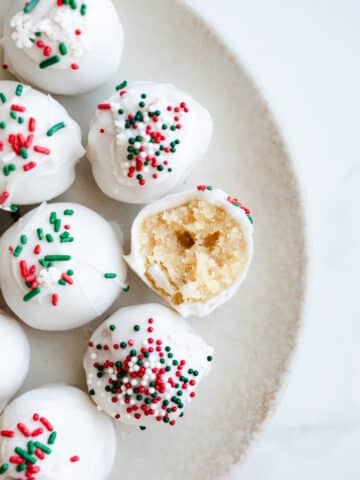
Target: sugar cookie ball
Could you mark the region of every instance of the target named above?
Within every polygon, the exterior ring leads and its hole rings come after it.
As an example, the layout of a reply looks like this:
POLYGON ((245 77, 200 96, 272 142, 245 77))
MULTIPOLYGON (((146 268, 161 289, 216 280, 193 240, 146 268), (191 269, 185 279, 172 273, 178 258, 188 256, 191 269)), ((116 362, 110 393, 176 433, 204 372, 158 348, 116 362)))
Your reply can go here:
POLYGON ((175 186, 186 178, 198 161, 202 159, 208 148, 212 132, 212 121, 208 111, 188 95, 172 85, 149 82, 136 82, 128 84, 124 81, 116 87, 116 93, 108 100, 98 105, 97 111, 90 127, 88 147, 88 155, 96 182, 105 194, 116 200, 131 203, 148 203, 170 192, 175 186))
POLYGON ((116 11, 110 0, 16 0, 5 20, 4 39, 5 61, 14 75, 44 90, 57 94, 71 95, 84 93, 95 89, 111 78, 116 72, 120 63, 123 47, 123 30, 116 11))
POLYGON ((196 189, 166 197, 146 207, 140 211, 133 224, 131 235, 131 254, 125 258, 134 271, 157 293, 175 309, 184 316, 205 316, 233 296, 245 278, 251 261, 253 249, 253 230, 251 212, 235 198, 231 197, 221 190, 215 190, 210 186, 200 185, 196 189))
POLYGON ((25 333, 16 320, 10 317, 0 310, 0 336, 1 340, 0 357, 0 411, 21 386, 24 381, 29 369, 30 355, 30 347, 25 333))
POLYGON ((84 150, 81 144, 81 133, 79 125, 72 119, 62 105, 52 98, 18 82, 6 81, 0 81, 0 208, 9 210, 16 205, 28 205, 51 199, 61 194, 70 187, 74 180, 76 163, 84 155, 84 150))
POLYGON ((209 372, 214 351, 190 327, 183 318, 168 308, 158 304, 145 304, 121 309, 104 322, 93 334, 84 360, 89 393, 100 409, 121 422, 142 427, 159 421, 172 426, 182 416, 185 408, 196 396, 196 391, 202 379, 209 372))
POLYGON ((123 250, 119 239, 111 225, 95 212, 79 204, 65 203, 43 204, 23 217, 5 232, 0 241, 0 284, 5 300, 11 309, 26 323, 35 328, 45 330, 66 330, 81 326, 101 315, 117 298, 125 286, 126 267, 122 258, 123 250))
POLYGON ((105 480, 111 471, 116 449, 116 438, 112 422, 93 407, 86 394, 76 388, 60 384, 54 384, 30 391, 17 398, 8 405, 0 418, 0 472, 6 479, 45 480, 85 479, 90 480, 105 480))

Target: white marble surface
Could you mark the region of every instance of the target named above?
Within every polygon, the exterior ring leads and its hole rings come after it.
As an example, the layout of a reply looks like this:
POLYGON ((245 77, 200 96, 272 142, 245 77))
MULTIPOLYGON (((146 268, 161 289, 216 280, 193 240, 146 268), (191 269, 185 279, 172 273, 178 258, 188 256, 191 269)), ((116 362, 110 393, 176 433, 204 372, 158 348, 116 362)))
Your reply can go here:
POLYGON ((245 64, 271 106, 291 154, 299 179, 306 217, 309 260, 308 284, 301 341, 293 360, 287 384, 283 389, 276 413, 271 417, 242 465, 231 471, 231 480, 296 479, 358 480, 360 472, 360 321, 360 296, 357 279, 360 263, 359 237, 360 199, 360 123, 358 118, 360 110, 360 30, 358 26, 360 7, 358 0, 277 0, 270 2, 262 0, 186 0, 207 18, 245 64))

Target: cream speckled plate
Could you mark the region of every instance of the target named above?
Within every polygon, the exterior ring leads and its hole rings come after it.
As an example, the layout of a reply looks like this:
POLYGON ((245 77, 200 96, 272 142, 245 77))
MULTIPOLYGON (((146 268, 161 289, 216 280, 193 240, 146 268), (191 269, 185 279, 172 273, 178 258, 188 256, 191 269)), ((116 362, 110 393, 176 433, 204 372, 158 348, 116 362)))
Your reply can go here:
MULTIPOLYGON (((116 4, 126 31, 126 49, 119 77, 95 93, 75 98, 60 99, 82 125, 85 140, 89 120, 99 102, 110 95, 116 82, 123 78, 173 82, 187 90, 211 111, 215 124, 215 134, 206 161, 196 169, 187 184, 207 183, 215 185, 238 197, 251 207, 255 221, 255 257, 248 279, 236 297, 208 318, 192 321, 195 328, 217 351, 213 372, 199 390, 198 398, 188 409, 183 421, 175 428, 157 428, 143 432, 119 428, 119 454, 111 480, 119 479, 134 480, 145 477, 149 480, 216 479, 241 458, 257 428, 261 425, 277 392, 297 335, 302 300, 304 263, 303 248, 303 225, 297 190, 288 160, 264 103, 251 81, 231 57, 222 44, 194 14, 173 0, 116 0, 116 4)), ((69 332, 52 334, 26 329, 31 339, 33 353, 31 371, 23 390, 39 386, 47 382, 64 381, 84 387, 84 379, 81 364, 86 338, 98 322, 94 322, 90 327, 69 332)), ((129 227, 139 207, 119 204, 105 197, 96 186, 92 178, 88 164, 84 159, 78 168, 78 176, 74 186, 62 199, 81 202, 121 225, 128 249, 129 227)), ((134 276, 130 275, 131 290, 111 310, 129 304, 154 300, 155 296, 134 276)), ((4 13, 11 0, 1 0, 0 15, 4 13)), ((5 227, 4 217, 0 216, 1 229, 5 227)))

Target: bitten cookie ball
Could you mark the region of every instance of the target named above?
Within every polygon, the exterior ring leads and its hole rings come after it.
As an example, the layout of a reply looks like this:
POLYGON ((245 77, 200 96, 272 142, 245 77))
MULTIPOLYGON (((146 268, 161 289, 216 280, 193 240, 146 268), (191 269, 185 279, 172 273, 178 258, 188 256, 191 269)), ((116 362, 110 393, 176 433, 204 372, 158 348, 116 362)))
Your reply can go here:
POLYGON ((53 384, 27 392, 10 403, 6 408, 0 418, 0 475, 7 479, 26 480, 57 480, 72 479, 105 480, 111 471, 116 449, 116 439, 113 425, 109 419, 94 408, 86 394, 76 388, 61 384, 53 384))
POLYGON ((209 371, 213 357, 213 349, 209 346, 194 332, 183 318, 168 308, 158 304, 145 304, 121 309, 104 322, 93 334, 84 360, 89 393, 100 409, 121 422, 142 427, 159 422, 173 426, 184 414, 185 407, 195 398, 198 386, 209 371))
POLYGON ((151 204, 140 211, 133 224, 131 234, 131 254, 125 258, 134 271, 157 293, 175 309, 184 316, 205 316, 232 297, 245 278, 251 261, 253 250, 253 230, 251 212, 235 198, 210 186, 200 185, 196 189, 169 196, 151 204))
POLYGON ((19 205, 29 205, 52 199, 61 194, 70 187, 74 180, 76 164, 85 152, 81 144, 81 133, 79 125, 72 119, 62 105, 49 96, 22 84, 10 81, 0 81, 0 208, 10 210, 19 205))
POLYGON ((123 252, 120 240, 110 224, 98 214, 82 205, 70 203, 56 203, 54 204, 43 204, 23 217, 5 232, 0 241, 0 284, 5 300, 11 309, 27 324, 40 330, 66 330, 81 326, 101 315, 117 298, 125 286, 126 266, 122 258, 123 252))
POLYGON ((25 333, 16 320, 10 317, 0 310, 0 336, 1 340, 0 357, 0 412, 16 391, 20 388, 24 381, 29 369, 30 357, 30 347, 25 333))
POLYGON ((5 61, 14 75, 44 90, 57 94, 71 95, 84 93, 95 89, 115 75, 120 63, 123 47, 123 29, 114 6, 110 0, 16 0, 5 19, 4 39, 5 61))
POLYGON ((208 111, 187 94, 172 85, 149 82, 140 82, 128 83, 124 81, 116 87, 116 93, 108 100, 98 105, 97 111, 90 127, 88 147, 88 155, 96 182, 105 194, 114 199, 129 203, 148 203, 168 193, 189 175, 193 167, 202 159, 208 148, 212 133, 212 121, 208 111))

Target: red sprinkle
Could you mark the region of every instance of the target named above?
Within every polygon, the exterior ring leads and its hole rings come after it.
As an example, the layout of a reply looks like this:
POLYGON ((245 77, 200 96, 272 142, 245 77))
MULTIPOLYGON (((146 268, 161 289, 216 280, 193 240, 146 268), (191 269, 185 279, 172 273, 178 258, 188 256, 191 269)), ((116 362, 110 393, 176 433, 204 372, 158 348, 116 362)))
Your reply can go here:
POLYGON ((15 436, 15 432, 11 430, 1 430, 0 432, 0 436, 9 438, 13 438, 15 436))
POLYGON ((29 119, 29 123, 28 128, 30 132, 34 132, 36 128, 36 122, 35 118, 32 117, 29 119))
POLYGON ((54 429, 52 425, 49 420, 45 417, 42 417, 41 416, 40 421, 49 432, 52 432, 54 429))
POLYGON ((22 423, 18 423, 17 426, 18 430, 26 437, 30 437, 30 432, 26 425, 22 423))
POLYGON ((4 192, 0 195, 0 205, 4 204, 9 197, 10 196, 9 192, 6 191, 4 192))
POLYGON ((45 458, 45 454, 39 449, 36 449, 35 452, 36 457, 41 460, 43 460, 45 458))
POLYGON ((77 455, 75 455, 70 458, 70 462, 74 463, 80 461, 80 457, 77 455))
POLYGON ((111 105, 108 103, 101 103, 103 104, 98 104, 98 107, 96 107, 100 110, 109 110, 111 109, 111 105))
POLYGON ((57 306, 58 305, 59 295, 55 293, 53 295, 52 293, 51 301, 53 306, 57 306))
POLYGON ((71 65, 71 69, 73 70, 77 70, 79 69, 79 65, 75 63, 72 63, 71 65))
POLYGON ((25 461, 22 457, 16 456, 12 456, 9 458, 9 462, 13 464, 20 465, 24 463, 25 463, 25 461))
POLYGON ((42 435, 44 431, 44 429, 40 427, 40 428, 34 430, 31 434, 32 437, 36 437, 42 435))
POLYGON ((64 281, 70 285, 72 285, 74 282, 72 278, 68 275, 65 273, 63 273, 61 277, 64 281))
POLYGON ((33 252, 34 252, 35 255, 37 255, 41 253, 41 247, 38 243, 34 248, 33 252))
POLYGON ((14 104, 12 104, 10 108, 11 108, 11 110, 16 112, 20 112, 22 113, 26 111, 26 107, 20 105, 14 104))
POLYGON ((28 164, 23 165, 23 170, 26 172, 35 168, 38 165, 34 162, 32 161, 30 162, 26 163, 28 164))
POLYGON ((34 145, 34 150, 35 152, 43 154, 48 155, 51 153, 51 150, 48 148, 36 145, 35 147, 34 145))

